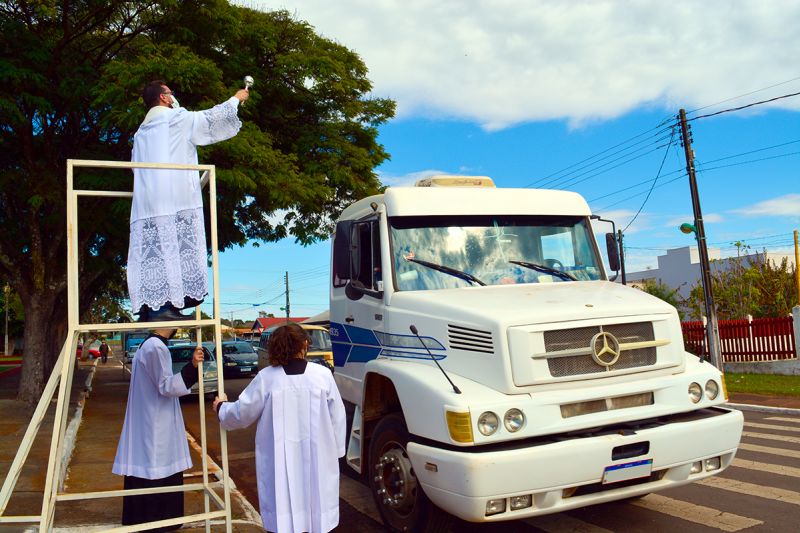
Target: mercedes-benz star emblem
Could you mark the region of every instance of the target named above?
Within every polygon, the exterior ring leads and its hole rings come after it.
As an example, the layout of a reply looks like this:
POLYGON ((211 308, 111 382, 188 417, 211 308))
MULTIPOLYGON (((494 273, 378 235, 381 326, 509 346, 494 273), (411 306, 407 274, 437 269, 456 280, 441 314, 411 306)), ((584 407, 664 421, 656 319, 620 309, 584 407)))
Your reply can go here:
POLYGON ((611 334, 607 332, 600 332, 592 337, 591 344, 591 354, 594 361, 599 365, 608 368, 612 366, 618 361, 620 354, 620 348, 619 341, 611 334))

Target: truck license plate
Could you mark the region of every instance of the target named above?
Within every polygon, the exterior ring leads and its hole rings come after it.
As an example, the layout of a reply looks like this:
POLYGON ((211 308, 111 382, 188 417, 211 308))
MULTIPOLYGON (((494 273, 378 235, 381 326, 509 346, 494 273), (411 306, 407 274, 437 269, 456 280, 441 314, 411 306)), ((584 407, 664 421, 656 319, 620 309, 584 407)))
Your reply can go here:
POLYGON ((602 483, 607 484, 649 476, 652 471, 652 459, 638 461, 610 466, 606 467, 603 474, 602 483))

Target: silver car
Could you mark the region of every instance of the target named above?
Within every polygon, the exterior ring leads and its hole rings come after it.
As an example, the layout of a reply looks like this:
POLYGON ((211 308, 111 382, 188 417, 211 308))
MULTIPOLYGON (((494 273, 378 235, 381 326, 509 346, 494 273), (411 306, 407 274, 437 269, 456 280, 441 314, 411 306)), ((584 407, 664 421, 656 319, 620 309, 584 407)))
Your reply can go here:
MULTIPOLYGON (((213 355, 208 349, 204 347, 203 379, 204 383, 204 392, 207 398, 212 398, 217 391, 217 367, 215 359, 213 355)), ((193 353, 195 348, 194 344, 184 344, 180 345, 168 346, 172 360, 172 370, 175 374, 180 373, 182 369, 186 364, 191 362, 193 353)), ((198 394, 199 388, 199 383, 195 383, 191 389, 191 394, 198 394)))

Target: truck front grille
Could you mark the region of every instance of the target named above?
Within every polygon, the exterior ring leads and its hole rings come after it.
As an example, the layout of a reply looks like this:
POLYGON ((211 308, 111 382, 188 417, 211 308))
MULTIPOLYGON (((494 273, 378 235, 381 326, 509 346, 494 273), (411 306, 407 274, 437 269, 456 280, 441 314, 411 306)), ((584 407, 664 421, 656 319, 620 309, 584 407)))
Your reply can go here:
POLYGON ((610 371, 655 365, 657 359, 656 348, 661 342, 655 340, 652 322, 640 322, 548 331, 544 332, 545 349, 549 370, 553 377, 560 377, 610 372, 610 371), (592 356, 592 338, 600 332, 609 333, 616 338, 620 346, 619 358, 613 365, 607 366, 597 363, 592 356))

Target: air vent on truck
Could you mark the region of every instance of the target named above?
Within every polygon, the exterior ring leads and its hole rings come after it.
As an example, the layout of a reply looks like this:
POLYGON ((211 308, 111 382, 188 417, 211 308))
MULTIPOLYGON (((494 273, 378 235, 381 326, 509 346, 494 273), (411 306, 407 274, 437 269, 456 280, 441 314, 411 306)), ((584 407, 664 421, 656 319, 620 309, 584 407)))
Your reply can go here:
POLYGON ((486 331, 450 324, 448 326, 448 334, 449 344, 452 349, 458 349, 468 351, 492 354, 494 353, 492 335, 491 331, 486 331))

